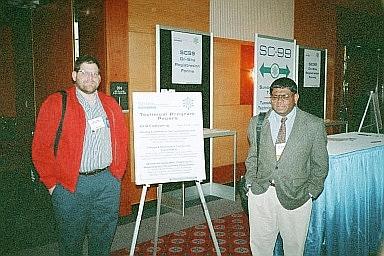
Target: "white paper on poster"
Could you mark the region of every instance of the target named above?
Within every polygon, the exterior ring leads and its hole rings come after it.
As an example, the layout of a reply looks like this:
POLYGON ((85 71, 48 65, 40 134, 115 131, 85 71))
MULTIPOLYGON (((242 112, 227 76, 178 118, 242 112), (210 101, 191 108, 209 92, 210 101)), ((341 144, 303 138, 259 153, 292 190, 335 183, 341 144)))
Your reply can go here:
POLYGON ((261 112, 265 112, 269 110, 271 106, 269 96, 269 87, 274 80, 281 77, 288 77, 295 80, 296 69, 295 62, 296 44, 294 40, 276 38, 257 34, 255 40, 255 61, 254 76, 255 80, 254 85, 254 94, 253 113, 255 115, 261 112))
POLYGON ((304 49, 304 76, 303 87, 320 87, 320 78, 321 58, 321 51, 317 50, 309 49, 304 49))
POLYGON ((166 93, 144 92, 133 92, 133 99, 134 148, 135 166, 135 181, 137 185, 148 184, 152 184, 196 180, 201 181, 206 179, 205 168, 203 131, 202 104, 201 92, 182 92, 166 93))
POLYGON ((202 35, 171 31, 172 53, 172 84, 202 84, 202 35))

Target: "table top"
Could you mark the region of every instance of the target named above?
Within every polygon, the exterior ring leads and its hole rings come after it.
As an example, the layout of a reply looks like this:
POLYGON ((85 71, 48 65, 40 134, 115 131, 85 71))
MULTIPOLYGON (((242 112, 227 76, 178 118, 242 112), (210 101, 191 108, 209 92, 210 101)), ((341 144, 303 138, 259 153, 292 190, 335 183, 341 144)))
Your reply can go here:
POLYGON ((331 135, 328 136, 328 151, 329 155, 336 155, 348 153, 360 150, 362 150, 384 145, 384 134, 371 133, 357 132, 352 132, 348 133, 343 133, 331 135))
POLYGON ((212 129, 204 128, 203 131, 203 137, 206 138, 220 137, 227 136, 234 136, 236 133, 236 131, 227 130, 219 129, 212 129))

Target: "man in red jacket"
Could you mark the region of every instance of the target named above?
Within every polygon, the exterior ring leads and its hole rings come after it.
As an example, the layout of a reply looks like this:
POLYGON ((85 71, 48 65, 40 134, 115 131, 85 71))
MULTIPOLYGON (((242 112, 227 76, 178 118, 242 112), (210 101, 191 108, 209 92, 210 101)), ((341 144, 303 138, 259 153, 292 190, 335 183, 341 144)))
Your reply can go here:
POLYGON ((126 169, 127 159, 128 130, 121 108, 113 98, 97 90, 101 80, 98 60, 92 56, 85 55, 80 57, 76 60, 72 77, 76 85, 66 89, 67 97, 66 109, 62 125, 62 130, 56 153, 54 153, 54 143, 62 113, 62 97, 60 93, 54 93, 47 98, 42 105, 38 117, 32 147, 32 158, 41 180, 47 188, 52 196, 52 201, 59 232, 60 255, 82 255, 83 243, 86 234, 88 234, 88 255, 108 255, 117 225, 120 194, 120 182, 126 169))

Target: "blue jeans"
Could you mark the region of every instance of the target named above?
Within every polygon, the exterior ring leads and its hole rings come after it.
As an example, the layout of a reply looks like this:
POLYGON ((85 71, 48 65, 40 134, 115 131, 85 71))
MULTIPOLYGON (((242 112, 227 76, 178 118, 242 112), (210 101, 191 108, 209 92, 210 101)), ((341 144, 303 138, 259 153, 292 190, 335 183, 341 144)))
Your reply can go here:
POLYGON ((92 176, 79 176, 78 184, 74 193, 70 192, 58 184, 54 190, 52 196, 52 201, 58 228, 60 249, 60 255, 64 256, 73 256, 82 255, 84 238, 88 233, 88 254, 94 256, 105 256, 109 255, 110 249, 117 226, 120 195, 120 181, 113 177, 109 171, 105 171, 92 176))

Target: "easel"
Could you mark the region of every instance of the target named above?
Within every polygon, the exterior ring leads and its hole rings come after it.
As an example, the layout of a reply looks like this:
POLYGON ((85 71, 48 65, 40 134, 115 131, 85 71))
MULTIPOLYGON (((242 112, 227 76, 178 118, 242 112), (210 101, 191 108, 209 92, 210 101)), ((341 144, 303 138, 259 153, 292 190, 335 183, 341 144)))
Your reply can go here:
POLYGON ((162 192, 162 187, 164 183, 172 182, 195 181, 214 246, 217 255, 221 255, 220 250, 206 203, 201 185, 201 181, 206 180, 205 169, 203 129, 202 102, 202 97, 201 92, 186 92, 164 93, 142 92, 133 92, 133 102, 134 134, 135 162, 135 181, 137 185, 142 185, 143 187, 130 250, 130 256, 134 255, 135 248, 146 196, 148 188, 151 184, 158 184, 157 193, 157 205, 156 222, 153 255, 156 255, 157 251, 158 236, 160 215, 162 192))
MULTIPOLYGON (((362 127, 368 110, 371 103, 372 103, 373 107, 373 110, 374 114, 377 133, 380 133, 380 129, 382 128, 382 122, 380 110, 379 106, 378 95, 372 91, 370 91, 370 95, 364 112, 362 119, 359 126, 358 132, 361 132, 362 127)), ((372 124, 369 125, 364 127, 368 127, 374 125, 372 124)))
MULTIPOLYGON (((221 256, 221 252, 218 243, 214 230, 210 216, 205 199, 201 185, 200 181, 195 181, 196 185, 203 208, 204 212, 210 232, 212 240, 215 248, 217 256, 221 256)), ((143 186, 138 212, 136 220, 134 232, 133 236, 129 256, 133 256, 134 254, 139 229, 145 201, 147 190, 150 185, 148 184, 143 186)), ((159 223, 161 204, 162 184, 159 184, 157 190, 157 204, 156 223, 155 232, 154 245, 153 256, 155 256, 157 252, 158 235, 159 223)))

